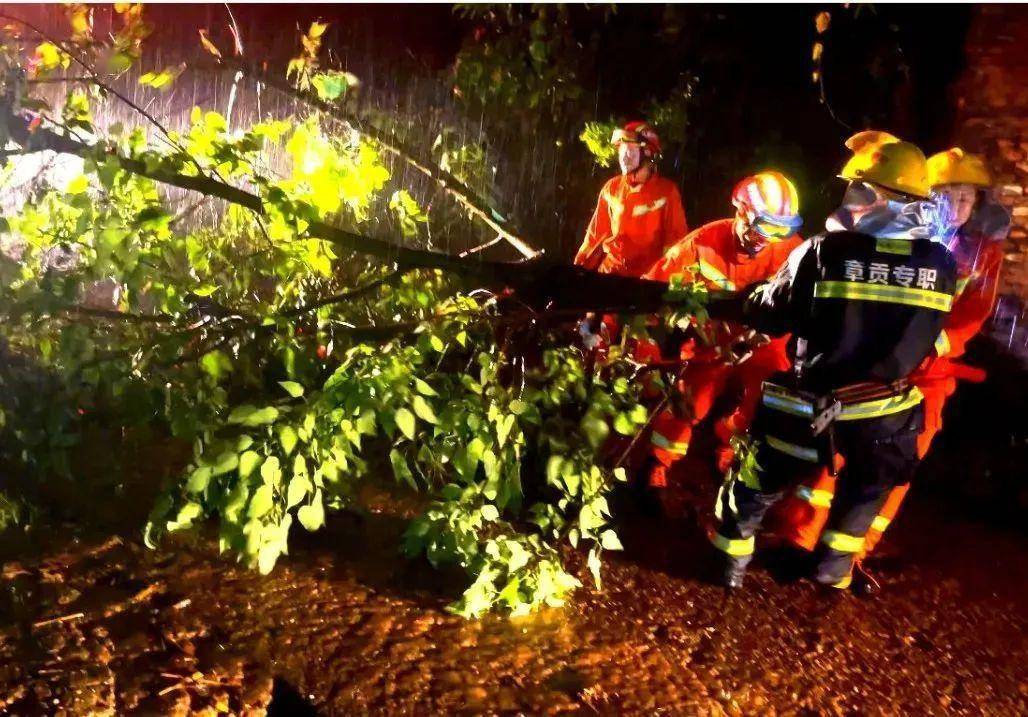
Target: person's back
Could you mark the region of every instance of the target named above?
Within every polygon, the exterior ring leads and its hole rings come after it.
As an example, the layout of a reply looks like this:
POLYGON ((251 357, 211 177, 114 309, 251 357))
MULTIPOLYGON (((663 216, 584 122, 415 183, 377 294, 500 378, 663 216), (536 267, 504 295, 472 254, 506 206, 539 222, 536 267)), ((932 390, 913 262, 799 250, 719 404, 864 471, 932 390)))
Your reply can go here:
POLYGON ((725 586, 740 587, 765 513, 792 486, 827 472, 838 477, 837 491, 815 554, 814 580, 823 585, 843 589, 850 586, 854 561, 864 548, 866 536, 890 489, 910 481, 917 464, 917 436, 923 423, 922 394, 909 380, 911 371, 934 349, 957 288, 957 264, 946 248, 928 240, 935 232, 929 220, 935 203, 916 200, 929 197, 925 156, 918 148, 886 133, 869 131, 852 136, 846 144, 854 153, 839 176, 851 181, 841 207, 826 223, 829 232, 799 245, 772 281, 737 302, 713 303, 707 308, 713 317, 739 316, 746 324, 771 335, 794 334, 793 371, 772 376, 765 384, 752 432, 756 475, 731 475, 716 503, 720 524, 711 539, 722 555, 725 586))
MULTIPOLYGON (((816 237, 790 258, 797 272, 790 286, 796 359, 802 387, 817 392, 865 381, 889 383, 908 376, 933 349, 956 290, 957 274, 955 261, 943 245, 924 239, 887 239, 851 231, 830 233, 816 237)), ((766 291, 775 292, 773 283, 766 291)))

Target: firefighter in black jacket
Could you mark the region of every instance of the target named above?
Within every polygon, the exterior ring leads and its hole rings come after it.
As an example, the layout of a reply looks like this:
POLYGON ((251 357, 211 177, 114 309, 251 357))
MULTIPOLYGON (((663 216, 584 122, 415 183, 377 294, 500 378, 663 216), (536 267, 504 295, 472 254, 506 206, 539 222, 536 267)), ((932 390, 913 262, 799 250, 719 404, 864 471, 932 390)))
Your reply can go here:
POLYGON ((920 392, 906 378, 931 351, 952 303, 957 277, 956 264, 943 244, 931 241, 930 206, 916 199, 928 196, 924 156, 918 148, 883 132, 861 132, 846 143, 855 152, 840 176, 851 181, 842 208, 827 221, 828 231, 799 245, 773 280, 744 297, 710 305, 713 316, 734 314, 755 329, 775 336, 792 332, 793 370, 766 381, 752 431, 756 469, 731 471, 715 506, 720 525, 711 540, 724 556, 724 585, 739 588, 754 551, 755 535, 767 510, 791 487, 821 470, 839 474, 836 494, 816 558, 815 580, 821 584, 846 589, 865 535, 891 487, 908 482, 917 464, 916 440, 923 421, 920 392))

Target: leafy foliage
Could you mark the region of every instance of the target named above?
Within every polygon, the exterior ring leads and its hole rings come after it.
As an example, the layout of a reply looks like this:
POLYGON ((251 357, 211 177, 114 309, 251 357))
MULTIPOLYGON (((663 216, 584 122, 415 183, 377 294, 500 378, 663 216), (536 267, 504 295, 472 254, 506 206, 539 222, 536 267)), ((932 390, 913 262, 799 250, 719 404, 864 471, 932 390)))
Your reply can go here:
MULTIPOLYGON (((533 336, 523 351, 499 325, 499 303, 434 270, 399 271, 309 235, 313 221, 356 230, 378 216, 393 216, 402 236, 417 243, 430 215, 392 176, 375 141, 353 132, 332 133, 316 111, 231 130, 222 115, 196 106, 184 131, 101 125, 93 119, 110 94, 71 90, 58 114, 39 109, 39 125, 98 138, 96 150, 60 181, 41 172, 21 208, 5 217, 0 292, 4 348, 47 383, 46 402, 12 389, 1 414, 5 450, 40 479, 53 472, 73 473, 69 457, 83 425, 156 427, 193 448, 191 464, 161 493, 145 529, 147 544, 216 517, 221 547, 266 574, 287 551, 291 530, 319 531, 331 511, 357 507, 359 486, 383 477, 425 496, 426 507, 409 525, 403 548, 436 564, 457 564, 467 572, 470 586, 452 609, 471 617, 495 608, 518 613, 563 601, 580 582, 565 569, 558 546, 588 549, 588 566, 599 585, 601 551, 620 549, 608 500, 613 484, 625 476, 604 461, 610 435, 632 435, 647 421, 620 347, 612 347, 609 362, 597 368, 545 330, 533 336), (260 197, 260 212, 206 198, 208 222, 185 222, 192 207, 152 179, 124 169, 120 155, 151 173, 185 175, 251 191, 260 197), (271 155, 285 158, 272 171, 271 155)), ((85 63, 120 54, 115 75, 136 58, 147 29, 138 6, 124 6, 125 29, 106 44, 86 39, 82 10, 73 10, 73 45, 24 48, 18 37, 4 45, 3 58, 47 57, 29 70, 37 74, 55 71, 72 51, 85 63)), ((337 99, 356 83, 341 71, 320 72, 317 56, 324 25, 314 23, 289 71, 299 85, 311 84, 323 99, 337 99)), ((444 138, 436 148, 446 169, 473 186, 491 182, 483 153, 444 138)), ((159 92, 175 81, 176 72, 144 73, 140 83, 159 92)), ((0 373, 4 388, 18 385, 17 374, 0 373)))

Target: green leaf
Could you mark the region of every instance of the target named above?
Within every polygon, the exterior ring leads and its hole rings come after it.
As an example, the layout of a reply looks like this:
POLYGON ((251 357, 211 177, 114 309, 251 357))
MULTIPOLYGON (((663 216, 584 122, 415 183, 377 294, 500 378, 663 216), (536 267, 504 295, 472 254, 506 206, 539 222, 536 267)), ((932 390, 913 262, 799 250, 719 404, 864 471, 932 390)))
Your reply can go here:
POLYGON ((405 482, 415 490, 419 489, 412 473, 405 457, 397 449, 391 449, 389 456, 396 478, 405 482))
POLYGON ((312 488, 311 482, 306 475, 296 475, 290 480, 287 491, 287 508, 291 508, 300 503, 308 495, 312 488))
POLYGON ((627 413, 621 412, 614 417, 614 429, 622 435, 629 436, 635 432, 635 423, 627 413))
POLYGON ((278 433, 279 442, 286 456, 291 455, 298 441, 297 431, 291 425, 286 424, 279 426, 278 433))
POLYGON ((266 484, 259 487, 254 493, 248 509, 248 517, 253 518, 258 518, 266 514, 272 507, 274 503, 274 498, 272 486, 266 484))
POLYGON ((291 397, 298 398, 304 395, 304 387, 300 384, 294 381, 280 381, 279 384, 291 397))
POLYGON ((563 481, 570 496, 575 497, 578 495, 581 479, 578 473, 568 470, 563 475, 563 481))
POLYGON ((423 420, 431 424, 437 424, 438 420, 432 408, 424 398, 419 395, 414 395, 412 402, 412 406, 416 415, 423 420))
POLYGON ((261 477, 265 485, 272 486, 276 486, 281 482, 282 473, 279 459, 275 456, 270 456, 263 463, 260 471, 261 477))
POLYGON ((272 570, 281 552, 281 544, 277 541, 264 544, 260 549, 258 555, 258 569, 261 575, 268 575, 272 570))
POLYGON ((603 517, 588 504, 582 507, 579 516, 579 524, 583 531, 589 531, 603 525, 605 521, 603 517))
POLYGON ((315 493, 311 504, 305 505, 300 507, 297 513, 297 517, 299 521, 307 530, 312 532, 317 530, 324 525, 325 517, 322 495, 320 490, 315 493))
POLYGON ((219 455, 213 468, 213 475, 216 476, 225 474, 230 472, 236 470, 239 464, 239 455, 233 451, 225 451, 219 455))
POLYGON ((84 175, 78 175, 69 182, 65 191, 69 194, 79 194, 84 192, 88 189, 89 185, 88 177, 84 175))
POLYGON ((239 461, 238 470, 240 477, 245 478, 251 475, 261 461, 261 456, 256 452, 251 450, 243 452, 239 457, 239 461))
POLYGON ((412 440, 415 436, 416 420, 413 414, 407 408, 401 408, 396 411, 395 418, 396 423, 403 435, 412 440))
POLYGON ((351 73, 340 71, 331 71, 314 75, 310 82, 321 100, 328 101, 333 101, 345 94, 349 88, 359 85, 357 77, 351 73))
POLYGON ((496 429, 498 443, 500 447, 504 446, 508 438, 510 433, 514 426, 517 418, 512 414, 508 414, 497 422, 496 429))
POLYGON ((599 556, 599 551, 594 549, 589 552, 587 563, 589 569, 593 577, 596 588, 601 589, 602 585, 600 572, 601 566, 601 562, 599 556))
POLYGON ((595 449, 601 448, 610 433, 610 429, 606 421, 596 415, 588 414, 581 420, 581 427, 587 438, 591 446, 595 449))
POLYGON ((439 395, 428 383, 420 378, 415 377, 414 381, 416 389, 422 395, 430 397, 434 397, 439 395))
POLYGON ((491 503, 487 503, 481 507, 481 514, 484 520, 491 522, 497 520, 499 517, 499 513, 497 507, 491 503))
POLYGON ((227 420, 231 424, 236 424, 251 427, 273 423, 279 417, 279 411, 274 407, 269 406, 259 409, 251 404, 245 404, 238 407, 231 412, 227 420))
POLYGON ((603 532, 600 537, 600 543, 603 549, 615 551, 618 550, 623 550, 623 546, 614 530, 608 529, 603 532))
POLYGON ((187 492, 195 494, 203 492, 209 483, 212 473, 210 466, 200 466, 191 473, 186 486, 187 492))
POLYGON ((551 455, 547 462, 546 473, 547 484, 555 487, 559 487, 559 480, 564 466, 565 458, 559 455, 551 455))

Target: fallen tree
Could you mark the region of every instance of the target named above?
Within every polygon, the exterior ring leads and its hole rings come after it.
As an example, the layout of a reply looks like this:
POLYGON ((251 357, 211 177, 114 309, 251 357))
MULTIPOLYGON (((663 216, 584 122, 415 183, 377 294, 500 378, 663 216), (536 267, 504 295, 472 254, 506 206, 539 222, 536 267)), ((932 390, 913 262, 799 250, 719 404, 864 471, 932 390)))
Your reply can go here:
MULTIPOLYGON (((528 246, 463 185, 406 146, 364 126, 358 138, 327 133, 322 124, 334 105, 308 91, 282 87, 309 106, 305 114, 271 120, 232 133, 218 113, 194 108, 188 133, 170 132, 140 110, 160 141, 152 141, 141 127, 99 127, 92 109, 106 101, 127 101, 96 68, 104 53, 132 54, 147 30, 137 5, 123 10, 124 28, 107 44, 92 39, 76 5, 68 9, 79 39, 32 38, 37 77, 79 64, 93 93, 71 88, 59 113, 30 95, 25 79, 26 37, 13 37, 3 50, 7 67, 0 114, 9 161, 43 152, 82 159, 81 169, 59 181, 43 176, 22 209, 3 218, 9 256, 0 260, 5 342, 62 379, 40 411, 25 410, 38 396, 23 396, 6 376, 5 429, 18 459, 38 473, 70 471, 67 456, 84 421, 128 427, 150 423, 194 446, 192 462, 180 479, 165 488, 145 530, 147 543, 216 516, 222 546, 266 573, 286 551, 293 523, 317 531, 329 510, 353 507, 359 485, 384 471, 429 498, 406 534, 405 549, 437 563, 457 563, 469 573, 470 586, 454 609, 470 616, 499 606, 516 613, 561 601, 578 582, 563 567, 555 546, 563 541, 588 547, 588 563, 598 584, 601 551, 621 547, 611 522, 608 494, 623 472, 604 457, 610 434, 634 435, 648 419, 631 378, 636 367, 617 345, 599 368, 567 341, 567 324, 586 311, 650 313, 669 301, 665 284, 592 274, 542 258, 503 263, 441 253, 365 235, 356 229, 378 211, 416 222, 424 212, 409 195, 385 194, 391 176, 379 155, 398 152, 444 186, 471 214, 523 251, 528 246), (177 223, 168 186, 219 204, 216 225, 184 228, 177 223), (263 171, 271 148, 290 157, 285 177, 263 171), (115 288, 106 302, 89 301, 89 290, 103 281, 115 288)), ((702 294, 685 287, 673 297, 689 311, 698 312, 702 294)), ((309 71, 317 69, 308 44, 302 57, 309 71)))

